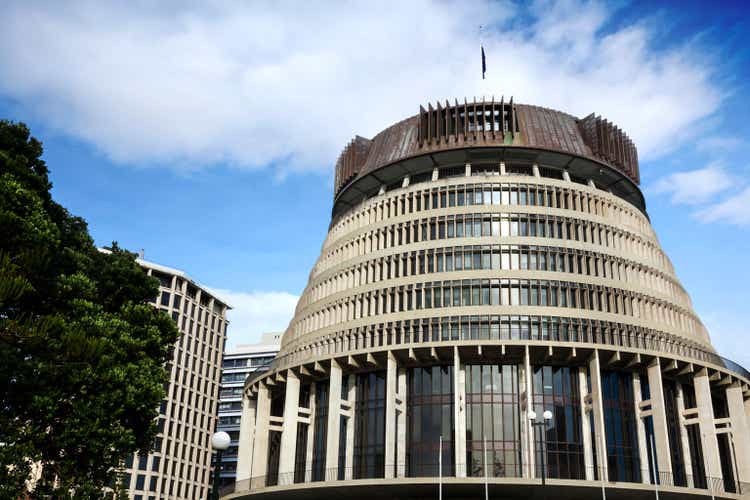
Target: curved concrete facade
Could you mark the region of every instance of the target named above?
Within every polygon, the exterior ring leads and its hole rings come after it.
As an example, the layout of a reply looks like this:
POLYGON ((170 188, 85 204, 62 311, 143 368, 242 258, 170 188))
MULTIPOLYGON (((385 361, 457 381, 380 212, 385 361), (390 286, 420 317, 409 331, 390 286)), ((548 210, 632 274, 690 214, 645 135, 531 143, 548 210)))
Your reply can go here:
POLYGON ((599 498, 604 488, 612 498, 652 494, 656 488, 667 498, 733 498, 750 489, 749 376, 746 370, 718 356, 650 225, 639 189, 636 147, 615 127, 592 116, 582 120, 554 111, 565 118, 533 129, 528 106, 492 102, 480 112, 458 106, 423 110, 413 119, 417 132, 402 134, 403 141, 415 141, 414 149, 383 150, 398 141, 355 139, 337 163, 336 196, 331 227, 271 370, 245 384, 235 498, 300 496, 324 487, 325 493, 364 496, 381 493, 404 498, 434 496, 437 485, 444 482, 446 497, 459 497, 486 481, 491 490, 532 499, 543 494, 542 482, 576 498, 599 498), (554 148, 529 136, 542 129, 551 137, 569 137, 554 148), (484 143, 468 139, 479 127, 484 143))

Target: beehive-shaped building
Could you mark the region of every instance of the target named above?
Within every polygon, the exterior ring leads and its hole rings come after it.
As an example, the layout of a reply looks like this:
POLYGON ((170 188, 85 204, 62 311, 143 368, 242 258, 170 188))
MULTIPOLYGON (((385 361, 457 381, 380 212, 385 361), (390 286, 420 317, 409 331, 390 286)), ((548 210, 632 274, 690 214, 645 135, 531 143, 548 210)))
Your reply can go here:
POLYGON ((437 103, 367 139, 357 136, 345 148, 336 165, 332 218, 329 231, 271 370, 246 382, 235 498, 320 498, 339 495, 351 498, 481 498, 485 490, 494 498, 652 498, 658 489, 663 498, 735 498, 750 491, 749 372, 718 355, 650 224, 640 186, 637 147, 619 127, 594 114, 581 119, 549 108, 492 100, 437 103))

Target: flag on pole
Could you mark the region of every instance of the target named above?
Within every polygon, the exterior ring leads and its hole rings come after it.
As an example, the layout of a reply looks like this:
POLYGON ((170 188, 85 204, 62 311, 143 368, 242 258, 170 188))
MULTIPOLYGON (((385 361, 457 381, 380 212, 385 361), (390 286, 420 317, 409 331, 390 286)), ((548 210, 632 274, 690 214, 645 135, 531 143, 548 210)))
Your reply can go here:
POLYGON ((481 46, 481 51, 482 71, 482 78, 485 79, 486 68, 486 64, 485 53, 483 46, 481 46))

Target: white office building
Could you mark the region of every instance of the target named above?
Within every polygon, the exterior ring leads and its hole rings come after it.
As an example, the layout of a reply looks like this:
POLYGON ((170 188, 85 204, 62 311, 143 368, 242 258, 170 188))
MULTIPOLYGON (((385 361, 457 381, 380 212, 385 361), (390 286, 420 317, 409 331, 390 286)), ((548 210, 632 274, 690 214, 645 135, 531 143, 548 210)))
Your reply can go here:
POLYGON ((235 484, 238 445, 242 408, 242 392, 244 383, 248 375, 260 371, 266 370, 278 351, 280 346, 281 332, 264 333, 257 344, 249 344, 239 345, 234 349, 230 349, 225 352, 222 365, 222 373, 220 391, 220 399, 218 410, 217 431, 225 431, 231 436, 231 443, 229 449, 224 453, 222 463, 221 482, 222 488, 235 484))

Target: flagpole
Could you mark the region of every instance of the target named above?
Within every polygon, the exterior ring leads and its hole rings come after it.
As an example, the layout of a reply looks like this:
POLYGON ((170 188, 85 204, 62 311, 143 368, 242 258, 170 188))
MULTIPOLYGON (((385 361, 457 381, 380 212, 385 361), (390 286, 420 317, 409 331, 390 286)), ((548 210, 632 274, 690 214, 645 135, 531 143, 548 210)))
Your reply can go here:
POLYGON ((442 500, 442 435, 440 435, 439 444, 439 500, 442 500))
POLYGON ((655 499, 659 500, 659 479, 657 475, 658 473, 658 466, 656 462, 655 451, 655 437, 652 431, 651 438, 651 444, 650 448, 651 454, 651 458, 653 470, 653 474, 655 490, 655 499))
POLYGON ((488 500, 488 480, 487 461, 487 457, 486 452, 487 454, 486 445, 486 436, 483 436, 483 452, 484 468, 485 490, 485 500, 488 500))

